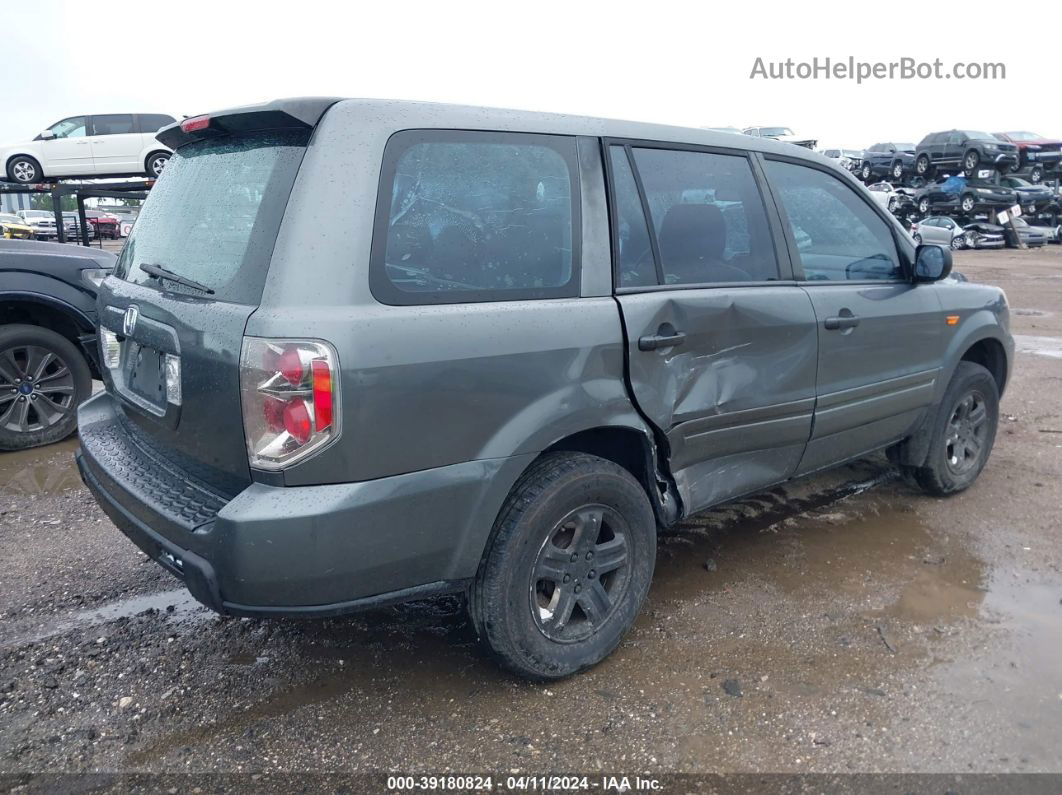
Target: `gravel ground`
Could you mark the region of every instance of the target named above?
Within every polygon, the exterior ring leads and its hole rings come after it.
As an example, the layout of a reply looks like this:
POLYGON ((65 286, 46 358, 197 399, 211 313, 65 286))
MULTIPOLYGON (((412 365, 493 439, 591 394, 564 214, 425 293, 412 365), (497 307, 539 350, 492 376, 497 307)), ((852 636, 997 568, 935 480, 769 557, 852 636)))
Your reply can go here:
POLYGON ((414 771, 667 773, 672 772, 1062 772, 1062 408, 1062 246, 1043 251, 958 252, 956 270, 1007 289, 1020 349, 992 459, 975 488, 950 500, 929 499, 907 486, 877 457, 698 516, 663 539, 650 602, 625 644, 604 664, 570 680, 546 686, 524 683, 499 672, 479 651, 458 599, 450 597, 332 621, 246 620, 218 617, 197 606, 170 576, 151 563, 114 529, 79 482, 70 458, 77 440, 0 458, 0 691, 0 773, 23 775, 9 785, 60 772, 268 773, 414 771))

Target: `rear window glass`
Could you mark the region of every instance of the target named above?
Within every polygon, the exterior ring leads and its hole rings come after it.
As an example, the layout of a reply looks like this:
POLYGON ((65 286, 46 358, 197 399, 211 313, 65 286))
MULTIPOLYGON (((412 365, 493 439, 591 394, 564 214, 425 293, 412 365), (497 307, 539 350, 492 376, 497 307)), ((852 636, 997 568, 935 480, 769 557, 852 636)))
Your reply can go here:
POLYGON ((138 267, 143 264, 159 266, 213 289, 217 299, 240 303, 258 303, 282 216, 310 133, 306 132, 277 132, 209 139, 178 148, 145 202, 117 263, 116 275, 131 282, 165 287, 170 291, 197 294, 196 290, 165 279, 160 282, 138 267))
POLYGON ((574 138, 504 133, 420 130, 397 133, 389 140, 384 156, 371 275, 372 292, 378 300, 393 304, 455 303, 575 296, 578 290, 578 189, 574 138))

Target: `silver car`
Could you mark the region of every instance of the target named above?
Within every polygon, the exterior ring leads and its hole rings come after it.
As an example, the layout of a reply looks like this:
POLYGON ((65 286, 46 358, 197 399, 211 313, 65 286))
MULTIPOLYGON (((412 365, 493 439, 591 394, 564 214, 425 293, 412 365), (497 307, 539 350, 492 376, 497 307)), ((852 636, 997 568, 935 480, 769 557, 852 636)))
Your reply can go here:
POLYGON ((911 234, 916 244, 920 245, 924 243, 948 246, 953 249, 965 248, 965 230, 952 218, 945 216, 933 216, 924 219, 910 228, 911 234))

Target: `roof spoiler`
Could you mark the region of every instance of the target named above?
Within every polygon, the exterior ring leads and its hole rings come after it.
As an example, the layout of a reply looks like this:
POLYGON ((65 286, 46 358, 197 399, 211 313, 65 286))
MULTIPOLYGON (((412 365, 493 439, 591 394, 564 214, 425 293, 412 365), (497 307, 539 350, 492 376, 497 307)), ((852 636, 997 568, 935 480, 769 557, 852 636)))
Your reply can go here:
POLYGON ((191 126, 195 128, 187 131, 181 128, 189 119, 162 128, 156 135, 157 140, 174 150, 191 143, 225 134, 254 132, 272 130, 311 129, 316 125, 327 109, 341 99, 336 97, 302 97, 274 101, 217 111, 196 118, 200 123, 191 126))

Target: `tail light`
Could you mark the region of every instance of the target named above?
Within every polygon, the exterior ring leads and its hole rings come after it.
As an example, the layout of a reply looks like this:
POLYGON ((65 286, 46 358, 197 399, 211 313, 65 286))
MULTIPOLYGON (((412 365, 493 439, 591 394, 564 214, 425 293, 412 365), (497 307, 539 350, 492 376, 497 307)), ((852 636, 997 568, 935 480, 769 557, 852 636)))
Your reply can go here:
POLYGON ((277 470, 291 465, 334 441, 339 435, 338 357, 332 346, 322 341, 300 340, 281 340, 245 337, 241 356, 240 377, 244 423, 250 465, 257 468, 277 470))

